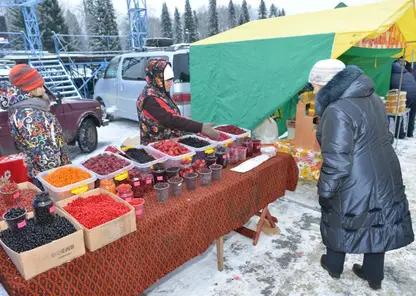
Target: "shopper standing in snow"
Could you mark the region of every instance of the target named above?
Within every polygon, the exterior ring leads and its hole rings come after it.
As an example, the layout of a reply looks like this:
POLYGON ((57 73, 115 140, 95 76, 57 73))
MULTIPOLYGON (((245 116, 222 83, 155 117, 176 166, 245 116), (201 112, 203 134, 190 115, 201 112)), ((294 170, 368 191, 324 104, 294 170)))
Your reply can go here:
POLYGON ((323 60, 314 65, 308 81, 313 85, 316 96, 315 108, 317 113, 321 118, 317 135, 323 158, 323 163, 318 186, 319 202, 322 210, 321 231, 323 242, 327 248, 327 254, 322 256, 321 265, 334 278, 341 278, 346 253, 364 254, 363 266, 355 264, 352 269, 357 276, 367 281, 372 289, 381 289, 381 284, 384 277, 384 266, 385 252, 403 247, 413 242, 414 236, 408 202, 405 193, 399 161, 392 146, 392 135, 388 130, 388 122, 382 101, 374 91, 374 82, 355 66, 346 67, 340 60, 323 60))
MULTIPOLYGON (((407 137, 413 137, 415 123, 416 111, 416 81, 412 73, 408 71, 408 67, 403 68, 403 76, 401 80, 401 65, 399 61, 396 62, 392 64, 392 69, 390 87, 392 89, 399 89, 400 81, 402 81, 401 90, 407 92, 407 96, 406 107, 410 108, 409 117, 409 123, 407 131, 407 137)), ((401 125, 400 130, 399 138, 404 138, 405 136, 403 129, 401 125)), ((404 63, 407 63, 402 59, 400 60, 404 63)))
POLYGON ((64 140, 62 129, 60 124, 56 118, 50 111, 50 101, 45 91, 43 78, 37 70, 25 64, 20 64, 13 67, 9 74, 9 79, 12 86, 7 97, 2 97, 2 107, 8 109, 9 119, 9 124, 17 149, 27 155, 28 175, 36 182, 36 177, 38 173, 70 163, 69 162, 67 145, 64 140))
POLYGON ((198 133, 202 132, 212 138, 219 139, 219 133, 213 128, 213 124, 201 123, 181 116, 180 110, 170 96, 170 91, 173 84, 174 74, 170 63, 162 59, 153 59, 149 61, 146 70, 146 78, 147 84, 137 101, 137 105, 140 123, 141 143, 145 145, 154 142, 181 136, 186 132, 198 133))

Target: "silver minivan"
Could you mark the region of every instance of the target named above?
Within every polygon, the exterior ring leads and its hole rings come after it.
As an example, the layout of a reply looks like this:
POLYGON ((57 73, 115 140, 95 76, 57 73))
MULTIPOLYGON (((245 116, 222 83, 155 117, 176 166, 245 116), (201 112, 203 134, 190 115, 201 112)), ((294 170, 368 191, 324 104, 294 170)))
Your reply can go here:
POLYGON ((136 102, 146 83, 145 67, 150 59, 161 58, 168 60, 172 64, 174 73, 174 85, 171 91, 172 98, 178 106, 183 116, 191 117, 190 99, 191 101, 190 90, 189 48, 187 44, 181 45, 176 45, 163 49, 129 53, 117 56, 112 59, 104 72, 97 82, 94 91, 94 99, 98 100, 104 105, 108 115, 115 116, 132 120, 138 120, 136 102))

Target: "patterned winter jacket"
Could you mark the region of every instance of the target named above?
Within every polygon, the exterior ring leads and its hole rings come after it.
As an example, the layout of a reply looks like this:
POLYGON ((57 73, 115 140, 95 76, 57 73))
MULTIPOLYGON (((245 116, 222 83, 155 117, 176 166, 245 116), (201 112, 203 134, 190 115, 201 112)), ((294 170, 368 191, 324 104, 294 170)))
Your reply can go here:
POLYGON ((149 61, 146 71, 146 75, 147 85, 143 90, 137 101, 137 105, 140 125, 141 139, 142 146, 150 143, 166 139, 182 136, 184 132, 200 133, 202 129, 202 124, 184 117, 182 117, 179 109, 165 89, 163 73, 165 68, 169 63, 162 59, 154 59, 149 61))
POLYGON ((26 154, 28 167, 28 176, 34 179, 38 173, 70 163, 67 145, 64 139, 61 125, 53 114, 49 112, 49 100, 47 97, 43 98, 35 98, 28 94, 13 88, 8 91, 7 101, 3 95, 2 100, 2 107, 8 109, 10 130, 15 142, 17 149, 26 154))

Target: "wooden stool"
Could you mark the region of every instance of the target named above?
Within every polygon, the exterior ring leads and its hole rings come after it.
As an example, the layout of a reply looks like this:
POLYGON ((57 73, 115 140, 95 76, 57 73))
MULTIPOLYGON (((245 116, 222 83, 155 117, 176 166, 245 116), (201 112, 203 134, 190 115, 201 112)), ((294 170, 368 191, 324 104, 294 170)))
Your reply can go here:
POLYGON ((237 229, 235 231, 249 238, 253 239, 253 245, 256 246, 258 242, 260 235, 261 234, 263 225, 266 220, 269 222, 272 228, 276 228, 276 223, 278 223, 278 219, 277 218, 272 216, 269 211, 267 205, 262 211, 256 214, 256 215, 260 217, 260 219, 258 223, 256 231, 254 231, 245 227, 244 226, 237 229))

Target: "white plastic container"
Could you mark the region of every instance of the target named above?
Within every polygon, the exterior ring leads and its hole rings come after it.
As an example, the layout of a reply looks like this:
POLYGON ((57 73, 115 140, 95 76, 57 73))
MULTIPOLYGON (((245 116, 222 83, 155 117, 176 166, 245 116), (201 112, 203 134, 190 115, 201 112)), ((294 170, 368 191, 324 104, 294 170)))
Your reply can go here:
POLYGON ((193 160, 192 159, 195 154, 196 154, 193 148, 188 147, 182 144, 179 144, 187 148, 190 152, 182 155, 176 156, 172 156, 168 155, 153 147, 154 144, 159 143, 157 142, 154 143, 151 143, 147 146, 149 146, 166 156, 166 166, 169 167, 180 167, 182 160, 187 159, 193 160))
POLYGON ((195 159, 205 159, 205 151, 214 149, 216 146, 210 139, 197 136, 198 135, 187 135, 174 139, 172 139, 180 144, 191 150, 195 151, 195 159), (209 145, 199 148, 194 147, 183 144, 179 142, 182 139, 186 139, 187 138, 197 138, 197 139, 205 141, 209 143, 209 145))
POLYGON ((58 201, 63 199, 89 191, 95 188, 95 182, 97 178, 94 173, 90 171, 82 166, 73 164, 69 164, 62 167, 52 169, 38 174, 37 178, 42 184, 44 188, 49 194, 54 201, 58 201), (45 181, 45 177, 54 171, 61 168, 65 168, 66 167, 74 167, 79 168, 85 171, 91 175, 91 178, 72 184, 59 188, 52 185, 45 181))
POLYGON ((207 137, 202 136, 201 134, 198 134, 198 137, 205 139, 213 143, 216 147, 220 146, 224 146, 223 147, 229 144, 234 143, 236 139, 233 135, 222 132, 219 132, 230 137, 229 139, 222 141, 218 141, 212 140, 207 137))
POLYGON ((132 147, 132 148, 145 150, 148 154, 155 158, 155 160, 150 162, 144 163, 140 163, 132 160, 132 162, 136 168, 138 168, 140 172, 147 173, 151 172, 151 167, 156 164, 159 163, 165 163, 167 159, 167 155, 158 150, 150 146, 139 146, 132 147))
MULTIPOLYGON (((128 171, 134 168, 134 164, 128 159, 122 156, 109 152, 104 152, 94 156, 89 159, 88 160, 102 154, 114 155, 114 156, 127 162, 128 162, 128 165, 119 170, 116 171, 107 175, 101 175, 91 171, 99 180, 107 180, 115 178, 121 180, 125 180, 128 176, 128 171)), ((81 165, 81 166, 86 169, 84 166, 85 161, 81 165)))
MULTIPOLYGON (((240 146, 241 144, 242 146, 243 139, 247 137, 251 137, 251 131, 247 129, 239 127, 241 129, 245 131, 246 132, 240 135, 236 135, 220 131, 218 132, 221 132, 227 135, 231 136, 235 138, 235 143, 240 146)), ((223 125, 219 125, 215 127, 215 128, 223 126, 228 126, 232 124, 225 124, 223 125)))

